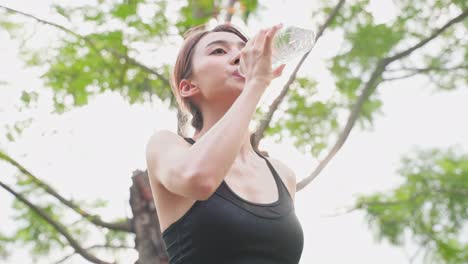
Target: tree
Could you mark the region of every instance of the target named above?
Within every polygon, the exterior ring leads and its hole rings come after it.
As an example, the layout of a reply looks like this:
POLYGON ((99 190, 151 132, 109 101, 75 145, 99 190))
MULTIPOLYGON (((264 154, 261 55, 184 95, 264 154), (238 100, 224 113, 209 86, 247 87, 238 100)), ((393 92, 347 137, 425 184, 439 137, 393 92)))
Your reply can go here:
MULTIPOLYGON (((369 223, 374 229, 379 238, 385 238, 395 245, 403 245, 405 231, 409 231, 413 240, 418 244, 425 254, 424 258, 433 260, 442 263, 466 263, 468 259, 468 245, 461 239, 468 214, 468 156, 461 154, 455 149, 450 149, 443 151, 437 149, 421 150, 410 156, 402 158, 402 165, 399 172, 404 178, 405 182, 393 191, 359 198, 354 209, 366 209, 369 223)), ((410 259, 417 257, 419 250, 410 259)))
MULTIPOLYGON (((378 23, 368 10, 369 0, 338 1, 324 1, 314 14, 324 21, 317 30, 317 41, 328 29, 343 33, 343 50, 330 61, 329 70, 334 77, 337 94, 326 101, 310 102, 307 98, 316 92, 316 81, 308 76, 296 76, 309 54, 305 54, 267 111, 258 110, 258 128, 252 140, 256 148, 265 136, 290 136, 297 148, 318 158, 322 162, 296 187, 299 192, 319 175, 344 144, 357 123, 361 129, 370 129, 383 103, 379 98, 378 88, 381 84, 421 75, 430 78, 433 90, 440 91, 461 88, 468 83, 468 44, 466 39, 468 8, 466 1, 433 0, 429 1, 394 0, 399 16, 387 23, 378 23), (295 106, 286 109, 283 115, 274 122, 274 115, 282 104, 295 106), (339 116, 349 116, 344 122, 339 116)), ((55 111, 59 113, 87 104, 88 98, 109 90, 117 91, 132 104, 150 101, 153 95, 168 103, 173 110, 178 108, 171 92, 168 78, 171 64, 149 65, 143 62, 136 44, 153 43, 163 46, 168 39, 177 38, 190 27, 216 19, 230 22, 233 16, 240 16, 246 24, 252 14, 261 14, 262 3, 257 1, 232 0, 189 1, 177 10, 180 15, 176 20, 165 15, 171 2, 161 0, 147 1, 141 0, 123 1, 99 0, 94 3, 77 6, 53 5, 54 11, 64 17, 62 25, 1 5, 2 13, 0 25, 23 43, 23 57, 30 67, 45 67, 42 77, 46 85, 53 90, 55 111), (47 50, 39 50, 28 44, 24 32, 32 23, 37 23, 56 30, 60 42, 47 50), (93 32, 85 32, 79 25, 91 26, 93 32), (152 11, 142 13, 142 9, 152 11)), ((0 154, 1 160, 17 169, 15 186, 8 186, 0 179, 0 186, 17 198, 14 207, 21 217, 31 222, 27 227, 19 227, 13 237, 0 236, 0 249, 7 247, 9 242, 14 240, 33 245, 33 255, 48 254, 51 249, 72 247, 76 253, 93 263, 110 263, 92 251, 97 248, 120 249, 130 247, 129 238, 135 235, 135 247, 139 253, 138 263, 154 263, 155 259, 160 259, 160 263, 167 263, 155 210, 149 190, 146 172, 134 172, 130 198, 133 215, 132 219, 118 219, 114 222, 103 222, 100 217, 89 212, 103 203, 92 204, 70 200, 28 170, 3 150, 0 154), (87 238, 86 229, 97 227, 104 229, 106 244, 85 248, 78 242, 87 238), (61 221, 63 214, 70 209, 81 217, 74 225, 61 221)), ((434 150, 404 161, 401 174, 409 180, 394 192, 359 198, 354 209, 366 210, 372 226, 376 227, 379 235, 401 246, 401 234, 406 228, 413 232, 415 240, 435 260, 451 263, 462 263, 467 261, 466 247, 457 237, 467 217, 466 155, 456 155, 450 151, 434 150), (425 204, 432 205, 432 209, 424 208, 425 204), (397 214, 397 219, 387 219, 397 214), (448 232, 440 235, 440 229, 448 232)), ((6 136, 12 142, 33 120, 22 120, 14 124, 6 136)), ((38 92, 23 92, 21 99, 26 107, 32 107, 38 92)), ((177 133, 184 134, 184 128, 179 128, 177 133)))

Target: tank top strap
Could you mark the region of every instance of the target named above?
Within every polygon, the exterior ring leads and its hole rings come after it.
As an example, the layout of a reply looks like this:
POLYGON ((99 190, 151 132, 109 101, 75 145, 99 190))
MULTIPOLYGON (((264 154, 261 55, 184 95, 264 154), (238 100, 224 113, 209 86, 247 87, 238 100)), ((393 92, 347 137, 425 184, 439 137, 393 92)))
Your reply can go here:
POLYGON ((195 142, 192 138, 188 137, 184 137, 185 140, 191 144, 194 144, 195 142))
MULTIPOLYGON (((286 186, 276 170, 268 159, 261 154, 260 152, 254 149, 254 150, 257 154, 259 156, 266 161, 267 165, 269 168, 273 176, 279 192, 279 196, 280 200, 286 199, 291 201, 292 203, 292 198, 290 194, 289 195, 289 190, 286 186)), ((195 142, 191 137, 184 137, 184 139, 188 142, 193 145, 195 142)))
POLYGON ((277 171, 273 166, 269 160, 265 157, 258 151, 254 149, 254 150, 261 158, 265 160, 274 178, 278 188, 279 192, 280 199, 286 199, 292 201, 292 197, 289 195, 289 191, 288 189, 279 175, 277 171))

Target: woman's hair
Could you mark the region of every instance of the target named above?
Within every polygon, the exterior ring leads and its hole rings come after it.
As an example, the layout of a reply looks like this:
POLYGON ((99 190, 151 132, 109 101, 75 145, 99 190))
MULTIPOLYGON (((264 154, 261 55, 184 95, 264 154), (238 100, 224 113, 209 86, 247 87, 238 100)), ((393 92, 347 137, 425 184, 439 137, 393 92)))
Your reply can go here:
MULTIPOLYGON (((189 98, 184 98, 180 96, 178 87, 181 80, 191 77, 193 63, 192 63, 195 46, 204 36, 212 32, 228 32, 236 35, 246 42, 248 41, 247 37, 238 29, 234 26, 230 24, 222 24, 217 26, 210 30, 205 29, 205 24, 194 27, 188 30, 184 35, 184 41, 181 48, 180 48, 172 74, 171 79, 171 87, 180 108, 186 114, 190 113, 192 116, 191 126, 198 131, 203 127, 203 117, 199 107, 194 104, 189 98)), ((179 122, 186 122, 187 118, 179 118, 179 122)), ((186 124, 184 123, 178 126, 182 127, 186 124)))

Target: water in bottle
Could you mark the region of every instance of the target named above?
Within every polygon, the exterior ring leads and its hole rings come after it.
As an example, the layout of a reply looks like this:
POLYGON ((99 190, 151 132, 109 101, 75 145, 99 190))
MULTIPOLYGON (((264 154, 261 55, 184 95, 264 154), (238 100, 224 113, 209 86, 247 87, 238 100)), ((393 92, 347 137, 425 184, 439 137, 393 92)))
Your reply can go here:
MULTIPOLYGON (((272 68, 274 69, 280 65, 300 55, 303 55, 311 50, 315 43, 315 35, 314 31, 293 26, 287 26, 283 27, 277 31, 273 39, 272 48, 272 68)), ((239 65, 239 71, 242 75, 242 71, 239 65)))

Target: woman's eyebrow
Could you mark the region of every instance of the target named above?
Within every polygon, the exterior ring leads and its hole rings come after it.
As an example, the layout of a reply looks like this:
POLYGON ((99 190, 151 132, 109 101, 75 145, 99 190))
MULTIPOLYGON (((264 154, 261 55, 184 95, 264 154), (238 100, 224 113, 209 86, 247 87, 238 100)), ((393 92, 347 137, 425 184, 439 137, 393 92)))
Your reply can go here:
MULTIPOLYGON (((204 47, 206 48, 212 45, 217 44, 222 44, 227 45, 231 42, 229 42, 225 40, 215 40, 211 42, 204 47)), ((236 43, 238 47, 243 47, 247 44, 244 42, 240 41, 236 43)))

